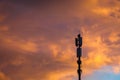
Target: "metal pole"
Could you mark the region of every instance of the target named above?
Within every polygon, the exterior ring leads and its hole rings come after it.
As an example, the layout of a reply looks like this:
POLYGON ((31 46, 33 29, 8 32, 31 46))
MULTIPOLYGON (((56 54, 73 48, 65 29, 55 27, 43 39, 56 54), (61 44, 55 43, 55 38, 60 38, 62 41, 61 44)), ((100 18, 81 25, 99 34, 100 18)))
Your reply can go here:
POLYGON ((81 80, 81 72, 82 74, 81 65, 82 62, 81 61, 82 51, 81 53, 82 40, 82 36, 81 38, 80 34, 78 34, 78 38, 75 38, 75 44, 77 48, 77 55, 78 61, 77 59, 78 68, 77 73, 78 71, 78 80, 81 80))

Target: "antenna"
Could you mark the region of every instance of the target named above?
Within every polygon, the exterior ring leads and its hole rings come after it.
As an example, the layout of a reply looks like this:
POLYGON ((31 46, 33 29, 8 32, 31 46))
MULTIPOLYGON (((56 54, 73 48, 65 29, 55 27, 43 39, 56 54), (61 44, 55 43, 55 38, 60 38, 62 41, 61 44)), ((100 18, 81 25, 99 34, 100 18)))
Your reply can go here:
POLYGON ((78 71, 77 69, 78 74, 79 78, 78 76, 79 79, 77 80, 81 80, 81 72, 82 74, 81 66, 82 60, 81 62, 82 51, 81 46, 82 48, 82 38, 80 34, 79 35, 78 33, 77 38, 75 38, 75 45, 77 48, 77 58, 78 58, 77 62, 78 66, 78 71))

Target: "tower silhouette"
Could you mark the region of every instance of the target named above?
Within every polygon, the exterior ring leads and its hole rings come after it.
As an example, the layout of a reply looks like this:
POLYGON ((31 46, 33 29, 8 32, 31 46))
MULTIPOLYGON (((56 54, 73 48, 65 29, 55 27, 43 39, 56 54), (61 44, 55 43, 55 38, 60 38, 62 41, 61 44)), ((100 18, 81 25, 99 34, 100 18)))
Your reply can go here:
POLYGON ((77 36, 77 38, 75 38, 75 44, 77 48, 77 55, 78 61, 77 59, 78 68, 77 73, 78 71, 78 77, 79 79, 77 80, 81 80, 81 75, 82 71, 81 68, 82 60, 81 62, 82 50, 81 52, 82 48, 81 50, 82 44, 82 38, 79 33, 77 36))

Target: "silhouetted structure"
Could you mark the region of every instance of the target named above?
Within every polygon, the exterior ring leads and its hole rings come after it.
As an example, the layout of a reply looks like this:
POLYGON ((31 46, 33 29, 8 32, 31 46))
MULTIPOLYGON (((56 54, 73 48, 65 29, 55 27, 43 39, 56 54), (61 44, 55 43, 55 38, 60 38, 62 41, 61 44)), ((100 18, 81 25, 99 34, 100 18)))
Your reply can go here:
POLYGON ((75 44, 77 48, 77 56, 78 60, 77 61, 78 67, 78 71, 77 69, 78 74, 79 78, 78 76, 79 80, 81 80, 81 72, 82 74, 81 65, 82 62, 81 61, 82 52, 81 51, 82 41, 82 37, 80 35, 79 33, 77 37, 79 38, 75 38, 75 44))

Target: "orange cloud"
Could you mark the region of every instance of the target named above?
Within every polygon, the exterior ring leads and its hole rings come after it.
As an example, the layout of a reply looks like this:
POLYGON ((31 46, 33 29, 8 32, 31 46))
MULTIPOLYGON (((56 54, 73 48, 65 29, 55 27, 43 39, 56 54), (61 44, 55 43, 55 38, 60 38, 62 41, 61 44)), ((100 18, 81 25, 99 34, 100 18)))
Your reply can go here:
POLYGON ((14 47, 19 50, 24 51, 33 52, 37 52, 38 51, 37 44, 33 43, 35 42, 29 41, 18 41, 11 39, 5 39, 5 41, 4 41, 7 45, 7 46, 11 47, 10 46, 14 47))
POLYGON ((93 9, 92 11, 97 14, 99 15, 108 16, 110 15, 111 11, 111 9, 109 8, 95 8, 97 9, 93 9))
POLYGON ((74 77, 76 77, 76 72, 74 70, 66 70, 66 71, 54 71, 54 72, 51 72, 47 75, 48 78, 47 78, 48 80, 64 80, 65 79, 65 80, 72 80, 73 75, 74 77), (67 76, 68 78, 66 78, 67 76), (72 76, 71 75, 72 75, 72 76), (71 77, 70 76, 71 76, 71 77))
POLYGON ((109 39, 111 42, 116 42, 120 40, 119 34, 120 34, 119 32, 114 32, 110 34, 109 39))
POLYGON ((10 80, 4 73, 0 72, 0 80, 10 80))
POLYGON ((0 14, 0 22, 5 21, 3 20, 7 17, 5 16, 1 16, 0 14))
POLYGON ((115 74, 119 74, 120 72, 120 66, 115 66, 117 67, 113 67, 113 71, 115 74))
POLYGON ((10 29, 6 26, 0 26, 0 31, 8 31, 10 29))
MULTIPOLYGON (((8 36, 6 33, 2 32, 1 34, 0 32, 1 37, 0 35, 0 39, 2 42, 2 46, 12 49, 15 49, 21 52, 22 51, 23 52, 27 52, 25 51, 29 52, 33 52, 33 53, 38 51, 37 45, 38 46, 35 42, 29 40, 19 39, 17 38, 19 37, 16 37, 12 35, 13 36, 8 36)), ((1 27, 0 29, 1 31, 5 31, 5 32, 9 33, 8 28, 9 27, 1 27)))
POLYGON ((50 49, 52 52, 54 57, 55 57, 59 54, 60 50, 60 47, 58 45, 52 44, 50 45, 50 49))
MULTIPOLYGON (((115 53, 118 54, 119 52, 117 53, 116 52, 118 51, 113 51, 115 50, 109 47, 111 46, 115 48, 116 48, 116 50, 120 47, 119 44, 117 44, 113 43, 119 40, 119 31, 117 31, 111 30, 113 32, 110 32, 109 36, 103 37, 100 35, 103 34, 105 32, 111 31, 109 30, 111 28, 107 27, 105 28, 109 28, 109 29, 105 29, 105 30, 100 32, 100 33, 96 31, 96 34, 93 33, 95 32, 91 32, 94 30, 94 28, 100 28, 98 27, 94 27, 93 30, 91 28, 91 31, 88 29, 82 29, 83 33, 83 48, 88 48, 90 49, 87 54, 89 54, 85 56, 87 57, 83 57, 83 65, 82 63, 83 73, 84 75, 92 73, 93 71, 101 68, 108 65, 113 67, 114 69, 113 72, 119 72, 118 68, 114 68, 114 63, 115 64, 119 65, 120 62, 119 61, 119 57, 116 56, 113 54, 115 53), (112 42, 111 45, 107 45, 107 44, 108 43, 103 41, 106 40, 106 39, 111 42, 112 42), (116 59, 118 62, 115 63, 116 59), (113 55, 115 56, 110 56, 113 55), (114 45, 116 46, 113 46, 114 45)), ((84 51, 83 54, 85 54, 84 51)))
POLYGON ((118 20, 120 15, 119 12, 119 6, 116 6, 112 7, 101 7, 93 8, 92 11, 94 13, 101 16, 108 17, 118 18, 118 20))
MULTIPOLYGON (((88 1, 83 1, 82 5, 78 5, 80 1, 76 2, 76 4, 78 6, 78 10, 75 6, 74 9, 72 5, 64 8, 64 6, 55 9, 52 12, 50 7, 50 13, 48 14, 49 11, 46 12, 42 11, 42 15, 40 9, 32 8, 25 8, 24 12, 21 12, 20 14, 12 16, 11 15, 12 19, 9 19, 7 23, 9 23, 9 27, 4 26, 0 28, 0 36, 1 46, 18 52, 14 52, 15 54, 17 53, 23 57, 16 56, 18 57, 14 61, 10 62, 7 66, 8 67, 12 65, 16 68, 18 69, 16 73, 17 74, 12 74, 23 79, 30 80, 34 80, 34 79, 38 80, 42 77, 43 80, 60 80, 58 79, 64 80, 71 79, 71 77, 66 77, 72 75, 76 77, 77 75, 76 50, 74 45, 74 37, 75 37, 77 32, 75 32, 79 29, 83 32, 82 37, 83 35, 83 50, 82 63, 83 75, 89 74, 105 66, 112 66, 114 74, 115 73, 119 73, 119 69, 115 65, 119 66, 120 62, 119 49, 120 48, 119 41, 119 32, 120 28, 119 27, 120 25, 118 20, 112 18, 110 19, 102 17, 98 15, 107 16, 108 16, 112 13, 119 13, 119 9, 115 8, 107 7, 100 6, 105 5, 104 1, 96 0, 92 0, 88 1), (30 55, 24 54, 25 55, 19 53, 40 53, 38 54, 34 54, 30 55), (30 9, 34 9, 33 11, 30 9), (11 31, 9 29, 10 27, 11 31), (61 12, 64 11, 66 12, 61 12), (6 32, 8 33, 3 33, 6 32)), ((17 8, 21 8, 20 4, 16 6, 20 6, 17 8)), ((12 54, 12 52, 10 53, 8 54, 12 54)), ((21 9, 18 10, 22 11, 21 9)), ((1 20, 3 20, 2 17, 1 20)))

